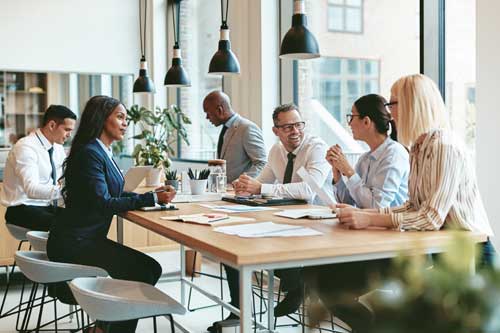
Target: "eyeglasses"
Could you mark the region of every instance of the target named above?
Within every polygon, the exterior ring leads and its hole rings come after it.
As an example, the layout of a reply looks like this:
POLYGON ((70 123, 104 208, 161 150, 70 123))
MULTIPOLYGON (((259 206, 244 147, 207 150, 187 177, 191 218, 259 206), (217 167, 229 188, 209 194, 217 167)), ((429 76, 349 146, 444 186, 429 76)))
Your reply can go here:
POLYGON ((384 106, 389 107, 387 108, 392 109, 393 105, 397 105, 399 103, 396 101, 391 101, 389 102, 384 104, 384 106))
POLYGON ((347 125, 348 123, 349 125, 352 121, 354 117, 363 117, 360 115, 350 114, 346 114, 347 125))
POLYGON ((275 125, 274 127, 281 129, 285 132, 291 132, 294 128, 298 130, 303 130, 305 127, 305 122, 301 121, 303 122, 298 122, 290 124, 280 125, 275 125))

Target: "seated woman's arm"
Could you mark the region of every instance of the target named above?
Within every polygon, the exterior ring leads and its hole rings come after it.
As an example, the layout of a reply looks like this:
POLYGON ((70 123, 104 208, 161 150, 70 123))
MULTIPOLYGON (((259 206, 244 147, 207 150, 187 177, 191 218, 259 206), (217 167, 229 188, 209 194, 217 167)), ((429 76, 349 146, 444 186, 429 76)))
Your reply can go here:
POLYGON ((86 187, 83 192, 87 194, 87 199, 95 206, 99 209, 107 210, 112 214, 140 208, 146 206, 153 206, 155 203, 153 193, 150 192, 142 194, 137 194, 129 192, 127 196, 119 197, 112 197, 108 190, 108 185, 106 181, 104 168, 105 162, 100 154, 90 149, 83 150, 79 157, 79 176, 82 184, 86 187))

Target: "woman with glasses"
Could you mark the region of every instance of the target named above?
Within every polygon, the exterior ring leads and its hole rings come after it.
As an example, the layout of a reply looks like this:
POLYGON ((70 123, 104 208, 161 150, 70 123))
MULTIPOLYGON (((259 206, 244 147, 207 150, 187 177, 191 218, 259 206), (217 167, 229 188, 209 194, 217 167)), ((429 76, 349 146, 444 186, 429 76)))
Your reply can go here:
MULTIPOLYGON (((474 169, 464 148, 465 144, 452 133, 449 123, 447 111, 437 86, 431 79, 421 74, 416 74, 400 78, 391 88, 392 115, 398 127, 398 138, 402 144, 410 147, 409 199, 402 206, 373 209, 361 209, 346 205, 338 205, 337 214, 341 225, 350 229, 365 229, 369 227, 377 227, 382 230, 387 229, 417 231, 430 231, 439 230, 445 227, 480 232, 489 236, 493 235, 479 192, 474 169)), ((370 311, 358 301, 358 297, 368 292, 370 276, 385 276, 390 266, 390 260, 371 260, 371 261, 315 267, 308 271, 310 287, 317 289, 322 300, 336 315, 351 325, 355 329, 363 332, 368 330, 371 316, 370 311)), ((483 247, 482 266, 491 266, 495 252, 489 241, 483 247)))
POLYGON ((326 158, 332 167, 334 182, 334 191, 338 201, 362 208, 377 208, 401 205, 408 199, 409 156, 406 149, 400 144, 396 142, 397 133, 394 121, 386 108, 387 102, 383 97, 375 94, 370 94, 357 99, 352 107, 352 113, 347 115, 347 121, 351 128, 354 139, 365 142, 371 149, 361 156, 353 169, 339 145, 331 146, 327 152, 326 158))

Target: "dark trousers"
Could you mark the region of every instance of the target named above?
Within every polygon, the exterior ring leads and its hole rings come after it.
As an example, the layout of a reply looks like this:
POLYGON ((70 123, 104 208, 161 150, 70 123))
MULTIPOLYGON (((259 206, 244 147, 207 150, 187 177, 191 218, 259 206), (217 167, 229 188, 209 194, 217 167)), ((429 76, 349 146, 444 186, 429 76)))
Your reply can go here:
MULTIPOLYGON (((51 233, 47 246, 47 253, 50 259, 55 261, 95 266, 105 269, 112 278, 119 279, 143 282, 151 285, 155 285, 161 275, 162 270, 160 265, 156 260, 145 254, 120 244, 108 239, 90 239, 76 238, 63 235, 55 235, 51 233)), ((128 320, 130 321, 112 322, 110 326, 110 332, 124 333, 135 332, 137 326, 138 320, 128 320)))
POLYGON ((65 208, 49 206, 39 206, 19 205, 7 208, 5 216, 6 223, 15 225, 37 231, 49 231, 52 224, 57 214, 65 208))
MULTIPOLYGON (((287 269, 275 270, 275 275, 279 277, 280 281, 281 289, 287 292, 294 290, 298 288, 302 288, 303 284, 302 273, 302 268, 293 268, 287 269)), ((228 285, 230 292, 231 300, 230 304, 238 308, 239 308, 240 304, 239 291, 239 271, 227 265, 223 265, 225 269, 228 285)))

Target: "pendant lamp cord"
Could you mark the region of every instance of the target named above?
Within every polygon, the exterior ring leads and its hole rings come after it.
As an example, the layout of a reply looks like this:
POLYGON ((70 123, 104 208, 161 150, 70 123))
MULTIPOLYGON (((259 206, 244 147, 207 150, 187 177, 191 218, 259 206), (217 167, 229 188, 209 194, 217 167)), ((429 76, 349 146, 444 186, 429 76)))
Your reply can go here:
POLYGON ((172 10, 174 39, 174 48, 178 49, 179 47, 179 37, 180 29, 179 25, 180 17, 180 1, 178 0, 174 0, 176 1, 172 1, 172 10), (177 15, 177 24, 175 18, 177 15), (174 5, 177 4, 177 7, 174 5))
POLYGON ((229 0, 226 0, 226 12, 224 17, 224 10, 223 1, 225 0, 221 0, 221 14, 222 24, 221 28, 224 29, 228 29, 227 21, 228 15, 228 8, 229 0))
POLYGON ((147 14, 147 0, 145 0, 144 9, 144 26, 143 28, 142 17, 142 5, 141 7, 142 0, 139 0, 139 12, 140 32, 140 38, 141 54, 143 58, 145 58, 146 40, 146 34, 147 14))

